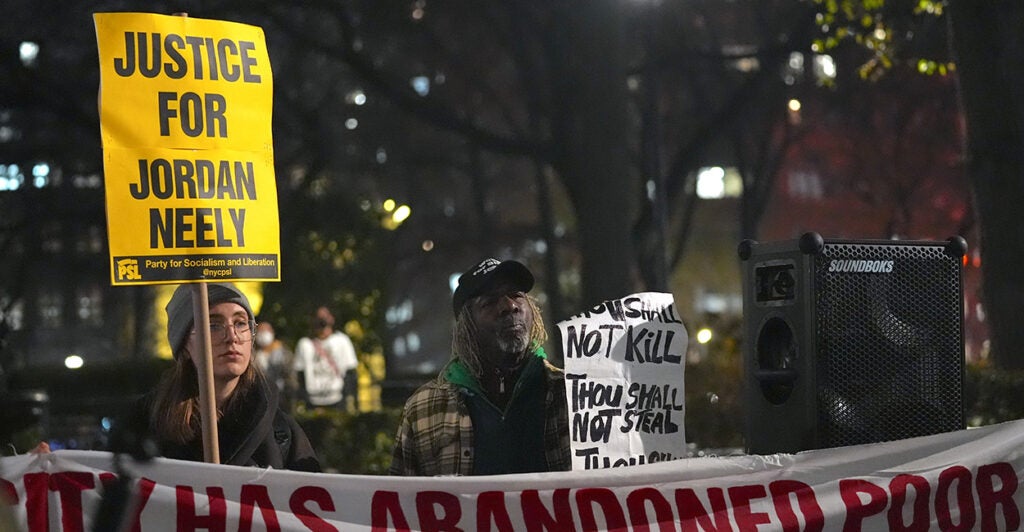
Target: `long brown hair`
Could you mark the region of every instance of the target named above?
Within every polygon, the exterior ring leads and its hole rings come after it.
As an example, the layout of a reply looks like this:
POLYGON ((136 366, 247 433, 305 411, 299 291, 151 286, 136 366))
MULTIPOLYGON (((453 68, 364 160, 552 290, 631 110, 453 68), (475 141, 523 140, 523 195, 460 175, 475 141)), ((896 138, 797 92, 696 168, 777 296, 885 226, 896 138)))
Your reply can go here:
MULTIPOLYGON (((187 348, 183 346, 176 354, 174 366, 165 372, 158 385, 149 416, 150 429, 159 440, 185 444, 197 438, 201 433, 201 410, 199 402, 198 376, 197 370, 190 357, 187 348)), ((264 378, 260 369, 251 359, 247 368, 239 378, 239 382, 224 407, 224 411, 229 411, 234 402, 239 400, 258 387, 257 383, 264 378)), ((218 419, 224 413, 218 410, 218 419)))
MULTIPOLYGON (((480 357, 480 345, 477 336, 477 326, 472 316, 471 305, 467 303, 461 309, 457 316, 453 329, 453 335, 452 356, 463 364, 478 381, 483 373, 483 366, 480 357)), ((521 356, 525 356, 542 346, 547 339, 547 335, 540 309, 535 299, 530 295, 526 293, 526 299, 533 315, 533 321, 530 332, 528 349, 521 356)))

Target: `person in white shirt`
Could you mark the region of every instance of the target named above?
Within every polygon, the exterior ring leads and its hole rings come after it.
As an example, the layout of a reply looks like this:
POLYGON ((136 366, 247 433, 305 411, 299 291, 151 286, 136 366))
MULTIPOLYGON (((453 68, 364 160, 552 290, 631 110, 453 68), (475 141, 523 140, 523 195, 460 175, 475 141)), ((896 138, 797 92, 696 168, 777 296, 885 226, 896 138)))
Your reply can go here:
POLYGON ((273 326, 270 322, 258 320, 254 341, 253 361, 259 365, 270 382, 277 386, 279 397, 279 404, 286 412, 290 412, 298 384, 293 371, 294 363, 294 354, 285 344, 282 340, 277 338, 273 326))
MULTIPOLYGON (((354 376, 358 361, 354 347, 349 337, 341 331, 334 330, 335 319, 327 307, 321 306, 315 311, 312 335, 299 339, 295 351, 294 371, 299 375, 299 384, 303 388, 306 401, 312 407, 346 407, 344 398, 349 395, 354 396, 355 389, 345 390, 346 376, 354 376)), ((355 388, 354 382, 350 387, 355 388)))

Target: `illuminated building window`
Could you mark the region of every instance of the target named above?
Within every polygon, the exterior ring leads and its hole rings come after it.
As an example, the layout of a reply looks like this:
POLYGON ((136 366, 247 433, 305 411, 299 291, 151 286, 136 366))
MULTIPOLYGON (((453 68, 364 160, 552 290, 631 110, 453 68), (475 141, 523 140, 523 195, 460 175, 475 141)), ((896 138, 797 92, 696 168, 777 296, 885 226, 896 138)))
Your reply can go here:
POLYGON ((61 238, 61 232, 62 228, 59 222, 54 221, 46 224, 42 227, 40 246, 44 252, 56 254, 63 250, 63 242, 61 238))
POLYGON ((705 167, 698 170, 696 189, 698 197, 705 199, 739 198, 742 192, 742 179, 737 169, 733 168, 725 168, 717 167, 705 167))
POLYGON ((76 292, 76 311, 78 319, 81 323, 97 327, 103 325, 103 316, 102 293, 98 286, 92 286, 85 288, 79 288, 76 292))
POLYGON ((40 295, 38 302, 38 307, 40 323, 43 328, 59 328, 63 326, 63 297, 60 293, 54 292, 45 292, 40 295))
POLYGON ((824 197, 824 187, 819 175, 817 173, 806 171, 795 171, 788 174, 787 179, 787 189, 790 196, 794 198, 809 199, 820 199, 824 197))
POLYGON ((16 302, 12 304, 9 298, 0 298, 0 321, 6 324, 13 331, 21 330, 24 325, 24 316, 23 305, 21 301, 16 302))

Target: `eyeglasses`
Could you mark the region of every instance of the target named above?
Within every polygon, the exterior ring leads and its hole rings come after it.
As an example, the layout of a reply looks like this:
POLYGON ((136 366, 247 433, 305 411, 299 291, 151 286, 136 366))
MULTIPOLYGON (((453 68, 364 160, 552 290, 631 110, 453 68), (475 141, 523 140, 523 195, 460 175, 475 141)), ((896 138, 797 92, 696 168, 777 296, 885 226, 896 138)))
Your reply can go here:
MULTIPOLYGON (((233 331, 240 341, 247 341, 251 339, 252 333, 256 328, 256 324, 255 320, 245 321, 238 320, 231 323, 211 323, 209 328, 211 341, 216 341, 231 340, 231 336, 229 331, 233 331)), ((191 334, 195 334, 195 329, 191 334)))

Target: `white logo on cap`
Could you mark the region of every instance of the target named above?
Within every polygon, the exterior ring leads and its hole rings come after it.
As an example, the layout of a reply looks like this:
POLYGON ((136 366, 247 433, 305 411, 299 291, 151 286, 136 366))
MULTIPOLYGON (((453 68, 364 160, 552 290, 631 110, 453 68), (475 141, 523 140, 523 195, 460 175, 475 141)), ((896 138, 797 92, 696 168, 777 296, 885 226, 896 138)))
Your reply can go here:
POLYGON ((485 274, 495 269, 501 263, 497 260, 492 258, 486 260, 479 264, 472 274, 474 276, 485 274))

